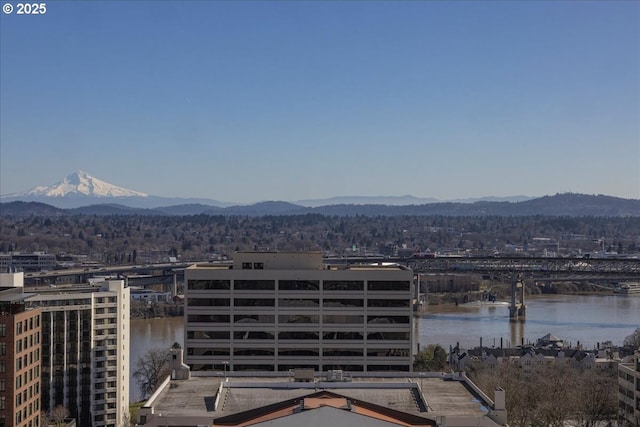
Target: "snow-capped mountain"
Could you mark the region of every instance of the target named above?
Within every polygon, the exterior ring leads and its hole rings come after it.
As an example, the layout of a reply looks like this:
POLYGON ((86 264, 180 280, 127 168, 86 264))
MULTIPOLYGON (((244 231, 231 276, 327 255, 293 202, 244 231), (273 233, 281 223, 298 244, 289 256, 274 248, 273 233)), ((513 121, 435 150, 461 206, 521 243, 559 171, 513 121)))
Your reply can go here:
POLYGON ((62 209, 75 208, 97 204, 118 204, 133 208, 149 209, 176 205, 191 204, 198 204, 223 207, 231 205, 230 203, 225 203, 210 199, 194 198, 179 198, 155 196, 111 184, 96 178, 82 170, 77 170, 60 181, 50 186, 38 186, 25 192, 0 195, 0 203, 6 203, 17 201, 45 203, 62 209))
POLYGON ((50 186, 38 186, 22 194, 27 196, 64 197, 74 195, 81 195, 93 197, 149 197, 149 195, 144 193, 113 185, 98 179, 85 172, 80 170, 76 170, 62 180, 50 186))
MULTIPOLYGON (((0 195, 0 203, 8 203, 16 201, 31 202, 38 202, 65 209, 76 208, 93 205, 120 205, 130 208, 152 209, 186 205, 193 205, 186 209, 180 208, 176 210, 185 214, 196 214, 211 207, 227 208, 238 204, 202 198, 185 198, 156 196, 114 185, 98 179, 83 171, 77 170, 51 186, 38 186, 25 192, 0 195)), ((364 196, 338 197, 317 200, 312 199, 295 202, 296 209, 304 207, 311 208, 334 205, 368 205, 399 206, 433 204, 441 201, 431 198, 418 198, 409 195, 405 196, 364 196)), ((246 208, 240 208, 237 214, 242 215, 246 214, 246 208)), ((279 206, 276 214, 280 214, 283 208, 279 206)), ((267 212, 274 215, 273 206, 267 212)), ((503 197, 501 201, 514 201, 503 197)), ((525 196, 519 196, 523 200, 530 199, 525 196)))

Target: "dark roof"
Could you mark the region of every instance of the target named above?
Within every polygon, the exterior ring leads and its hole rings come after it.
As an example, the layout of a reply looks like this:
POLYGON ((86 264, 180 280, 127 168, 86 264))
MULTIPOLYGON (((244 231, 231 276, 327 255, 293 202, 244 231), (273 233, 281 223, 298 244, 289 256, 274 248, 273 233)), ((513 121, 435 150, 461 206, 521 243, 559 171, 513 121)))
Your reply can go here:
POLYGON ((352 412, 351 407, 359 407, 386 417, 396 419, 407 425, 422 426, 437 426, 436 421, 432 419, 411 414, 357 399, 348 397, 327 390, 323 390, 299 397, 298 397, 273 404, 221 417, 214 419, 214 425, 223 425, 234 426, 240 424, 245 424, 253 420, 264 417, 272 413, 291 408, 292 412, 288 415, 294 415, 294 408, 301 408, 305 398, 342 398, 347 400, 348 404, 348 408, 336 408, 352 412))

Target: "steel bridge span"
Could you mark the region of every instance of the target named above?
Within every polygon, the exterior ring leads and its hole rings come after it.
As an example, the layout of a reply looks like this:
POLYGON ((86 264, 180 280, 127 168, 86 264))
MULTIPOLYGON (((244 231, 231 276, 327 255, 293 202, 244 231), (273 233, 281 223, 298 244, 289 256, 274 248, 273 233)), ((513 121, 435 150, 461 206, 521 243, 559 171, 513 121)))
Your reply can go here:
POLYGON ((474 257, 437 257, 437 258, 418 260, 406 260, 402 263, 421 273, 472 273, 493 276, 506 276, 516 274, 537 280, 570 281, 599 280, 640 280, 640 259, 617 258, 532 258, 514 257, 510 258, 474 257))

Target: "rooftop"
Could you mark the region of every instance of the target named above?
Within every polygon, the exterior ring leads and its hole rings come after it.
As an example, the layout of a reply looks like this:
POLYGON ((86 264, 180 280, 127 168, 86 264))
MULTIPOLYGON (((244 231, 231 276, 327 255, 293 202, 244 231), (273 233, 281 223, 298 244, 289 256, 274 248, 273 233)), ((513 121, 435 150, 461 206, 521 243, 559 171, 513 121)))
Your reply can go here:
POLYGON ((269 408, 290 403, 294 400, 301 402, 307 397, 313 397, 320 391, 332 393, 339 398, 345 398, 354 404, 372 405, 386 411, 433 420, 443 417, 485 419, 493 402, 470 386, 466 377, 454 380, 441 374, 405 374, 401 377, 396 374, 354 377, 349 381, 329 382, 317 377, 315 382, 296 382, 290 377, 267 377, 227 376, 192 376, 189 380, 168 380, 144 406, 156 416, 162 417, 161 423, 148 425, 173 425, 171 420, 183 420, 187 417, 195 423, 205 423, 209 425, 219 418, 233 419, 248 411, 254 412, 259 408, 269 408))

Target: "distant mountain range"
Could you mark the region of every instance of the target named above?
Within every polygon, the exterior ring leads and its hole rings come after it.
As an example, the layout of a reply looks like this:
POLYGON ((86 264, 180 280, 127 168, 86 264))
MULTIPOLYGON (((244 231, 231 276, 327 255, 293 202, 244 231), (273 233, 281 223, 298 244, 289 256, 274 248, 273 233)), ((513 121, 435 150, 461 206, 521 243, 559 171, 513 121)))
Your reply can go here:
POLYGON ((0 216, 53 216, 76 215, 157 215, 174 216, 207 215, 265 216, 314 214, 333 216, 423 216, 427 215, 456 216, 527 216, 534 215, 580 217, 587 216, 610 217, 640 217, 640 200, 632 200, 600 195, 589 195, 565 193, 518 202, 478 202, 470 203, 448 202, 417 205, 397 206, 366 204, 368 205, 343 204, 320 206, 312 208, 285 202, 264 202, 246 206, 217 207, 199 204, 188 204, 154 208, 137 208, 116 204, 98 204, 75 208, 62 209, 44 203, 16 201, 7 203, 0 203, 0 216))
POLYGON ((602 195, 589 195, 569 193, 533 198, 518 196, 507 198, 492 197, 443 202, 436 199, 422 199, 411 196, 387 197, 338 197, 320 200, 304 200, 294 203, 275 201, 262 202, 250 205, 235 205, 208 199, 167 198, 154 196, 110 184, 93 177, 85 172, 78 170, 52 186, 40 186, 23 193, 0 196, 0 215, 5 216, 35 215, 40 216, 65 215, 202 215, 234 215, 249 216, 314 214, 343 216, 348 215, 389 216, 416 215, 479 216, 493 215, 500 216, 544 215, 561 216, 621 216, 640 217, 640 200, 619 198, 602 195))
MULTIPOLYGON (((38 186, 25 192, 9 194, 0 196, 0 202, 25 201, 43 203, 60 208, 76 208, 98 204, 116 204, 134 208, 142 208, 149 209, 180 205, 203 205, 211 207, 230 207, 238 204, 211 199, 199 198, 174 198, 155 196, 111 184, 94 177, 88 173, 81 170, 76 170, 58 182, 48 186, 38 186)), ((409 195, 403 196, 344 196, 325 199, 310 199, 291 202, 298 206, 313 208, 330 205, 382 205, 395 206, 418 205, 443 202, 434 198, 419 198, 409 195)), ((503 201, 516 202, 532 199, 527 196, 514 196, 512 197, 488 197, 477 199, 459 199, 452 202, 469 203, 480 201, 503 201)))

